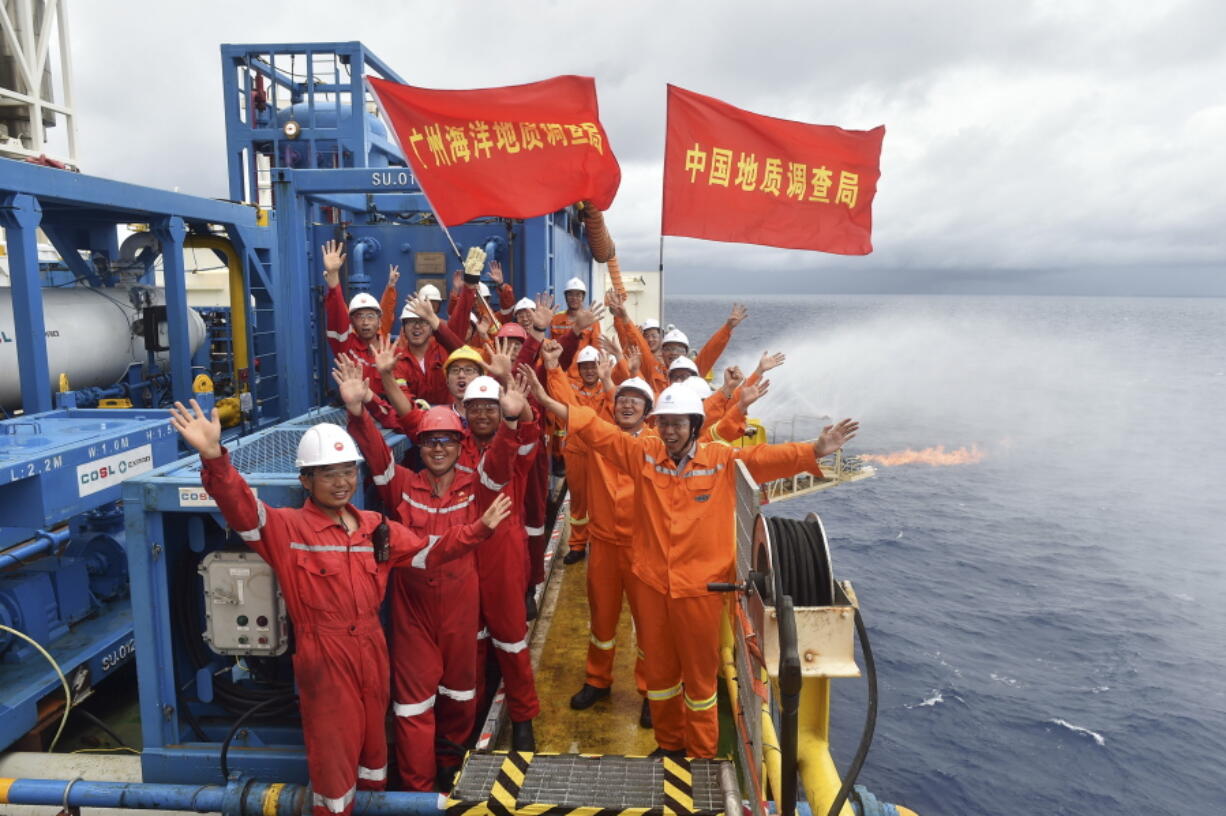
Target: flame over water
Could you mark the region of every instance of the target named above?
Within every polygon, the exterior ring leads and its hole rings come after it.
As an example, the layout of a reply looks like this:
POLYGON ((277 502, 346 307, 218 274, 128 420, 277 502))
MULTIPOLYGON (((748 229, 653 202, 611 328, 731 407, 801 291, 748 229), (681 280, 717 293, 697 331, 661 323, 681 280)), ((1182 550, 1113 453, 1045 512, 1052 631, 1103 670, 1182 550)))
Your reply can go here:
POLYGON ((885 454, 859 454, 860 459, 884 466, 894 466, 912 464, 926 464, 932 466, 947 466, 980 463, 985 457, 984 451, 976 444, 969 448, 963 447, 948 452, 943 445, 918 450, 908 449, 885 454))

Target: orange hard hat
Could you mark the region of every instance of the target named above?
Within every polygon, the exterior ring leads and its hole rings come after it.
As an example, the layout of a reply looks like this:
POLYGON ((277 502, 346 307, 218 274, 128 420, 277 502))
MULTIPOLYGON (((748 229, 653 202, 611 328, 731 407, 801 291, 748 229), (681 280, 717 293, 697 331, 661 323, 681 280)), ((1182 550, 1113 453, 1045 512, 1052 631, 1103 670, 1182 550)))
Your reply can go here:
POLYGON ((449 432, 463 435, 464 429, 459 417, 451 406, 434 406, 427 411, 418 424, 416 435, 418 439, 427 433, 436 432, 449 432))

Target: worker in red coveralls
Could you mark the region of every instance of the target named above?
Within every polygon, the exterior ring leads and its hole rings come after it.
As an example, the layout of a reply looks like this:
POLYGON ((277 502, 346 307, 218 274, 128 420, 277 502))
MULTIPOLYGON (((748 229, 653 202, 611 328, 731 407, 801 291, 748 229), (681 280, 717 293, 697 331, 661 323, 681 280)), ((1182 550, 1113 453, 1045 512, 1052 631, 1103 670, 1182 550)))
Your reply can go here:
POLYGON ((325 422, 307 429, 298 444, 299 481, 309 497, 301 508, 273 508, 256 499, 220 443, 221 428, 216 408, 207 417, 194 399, 191 410, 176 402, 170 420, 183 439, 201 454, 201 482, 232 529, 274 569, 298 640, 292 663, 298 688, 315 816, 348 815, 357 789, 380 790, 386 788, 387 760, 385 721, 389 700, 389 664, 386 642, 378 615, 391 569, 418 560, 432 568, 469 552, 511 514, 509 496, 495 498, 481 518, 432 543, 396 522, 387 522, 377 513, 359 510, 349 502, 357 489, 359 454, 352 438, 341 427, 325 422))
MULTIPOLYGON (((415 559, 410 566, 393 570, 391 598, 393 693, 397 764, 404 789, 420 791, 449 790, 474 723, 477 685, 476 642, 479 629, 479 590, 475 556, 470 553, 432 569, 415 559)), ((373 398, 359 368, 342 358, 334 375, 350 417, 349 429, 367 461, 385 507, 414 532, 434 540, 479 517, 479 512, 510 480, 518 447, 517 422, 503 422, 472 474, 456 469, 465 428, 450 406, 436 406, 424 412, 417 423, 415 441, 425 468, 419 473, 397 465, 364 404, 373 398)), ((520 416, 527 400, 513 385, 499 399, 504 416, 520 416)))
POLYGON ((340 284, 339 273, 346 258, 343 242, 332 240, 322 246, 321 250, 326 286, 325 304, 326 334, 329 346, 334 356, 342 353, 354 355, 362 362, 366 376, 376 394, 380 396, 383 392, 379 377, 374 368, 371 346, 380 334, 382 311, 378 300, 366 293, 355 295, 346 306, 340 284))

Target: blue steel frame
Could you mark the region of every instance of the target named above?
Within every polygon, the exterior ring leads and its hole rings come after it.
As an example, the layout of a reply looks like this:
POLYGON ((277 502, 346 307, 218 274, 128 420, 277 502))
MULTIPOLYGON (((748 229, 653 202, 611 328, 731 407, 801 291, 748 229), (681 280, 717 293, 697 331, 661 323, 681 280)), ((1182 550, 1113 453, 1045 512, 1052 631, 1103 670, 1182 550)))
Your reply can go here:
POLYGON ((191 395, 192 374, 183 263, 183 242, 189 228, 204 231, 215 225, 222 227, 244 256, 244 267, 248 272, 257 267, 256 252, 266 255, 275 248, 271 229, 257 226, 257 212, 251 207, 154 189, 21 162, 7 161, 0 164, 0 224, 6 228, 23 410, 26 414, 48 411, 52 406, 52 373, 48 369, 42 292, 40 283, 36 231, 41 228, 77 277, 95 286, 109 285, 78 252, 88 249, 114 262, 118 257, 114 226, 129 223, 146 223, 162 243, 170 348, 171 391, 174 399, 186 401, 191 395))

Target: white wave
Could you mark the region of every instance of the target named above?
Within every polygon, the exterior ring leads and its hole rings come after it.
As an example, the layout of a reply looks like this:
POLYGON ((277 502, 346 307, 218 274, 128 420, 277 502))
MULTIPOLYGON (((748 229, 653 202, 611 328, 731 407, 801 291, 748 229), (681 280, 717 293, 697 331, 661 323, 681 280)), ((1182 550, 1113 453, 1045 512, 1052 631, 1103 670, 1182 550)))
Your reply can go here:
POLYGON ((945 701, 940 690, 938 688, 931 691, 931 696, 917 704, 904 706, 908 709, 911 709, 919 707, 933 707, 945 701))
POLYGON ((1064 727, 1076 733, 1084 734, 1092 737, 1099 746, 1105 745, 1105 738, 1097 732, 1083 727, 1072 724, 1065 720, 1058 718, 1048 721, 1054 724, 1064 727))
POLYGON ((994 672, 990 674, 990 678, 994 681, 998 682, 1011 687, 1015 687, 1019 684, 1016 679, 1000 674, 994 672))

